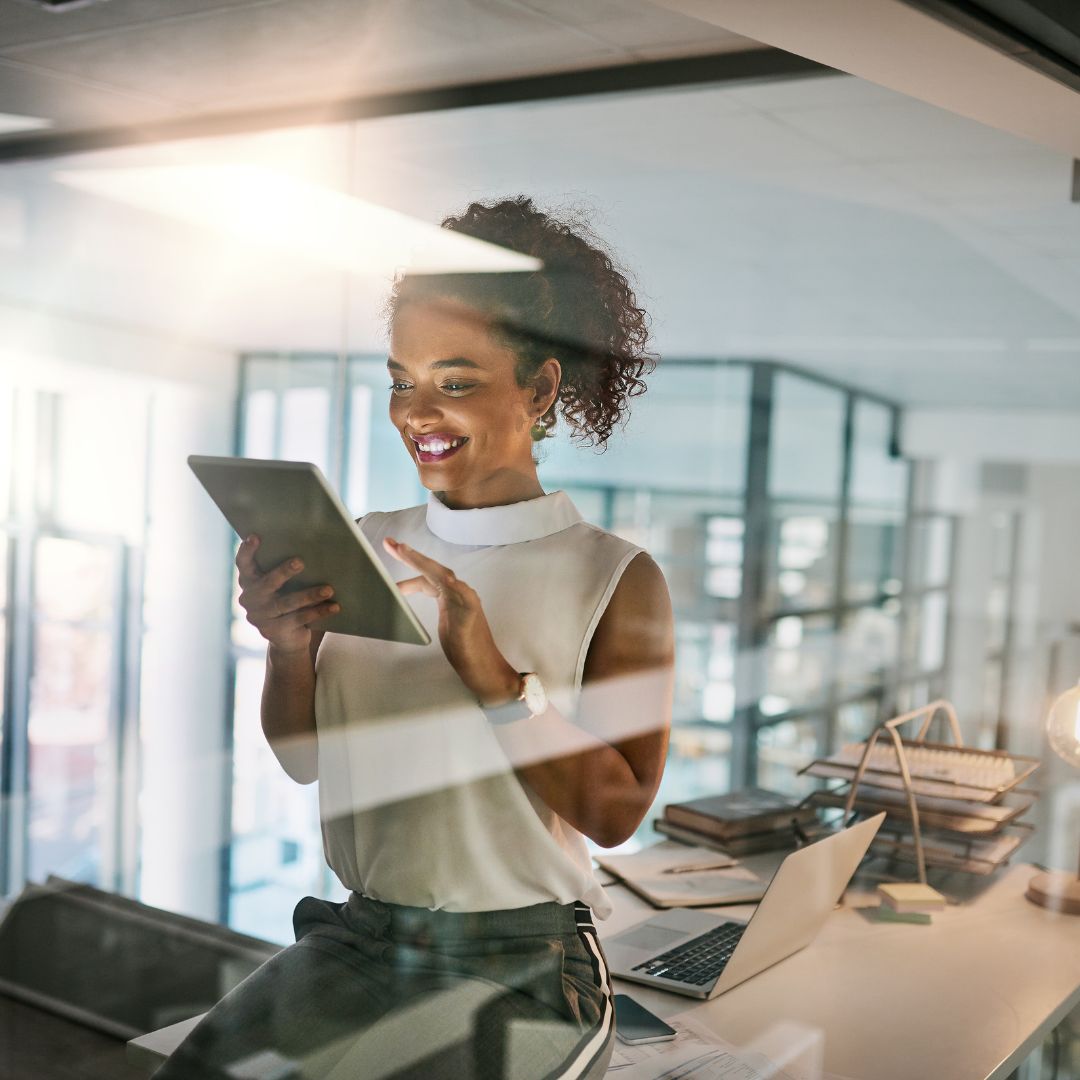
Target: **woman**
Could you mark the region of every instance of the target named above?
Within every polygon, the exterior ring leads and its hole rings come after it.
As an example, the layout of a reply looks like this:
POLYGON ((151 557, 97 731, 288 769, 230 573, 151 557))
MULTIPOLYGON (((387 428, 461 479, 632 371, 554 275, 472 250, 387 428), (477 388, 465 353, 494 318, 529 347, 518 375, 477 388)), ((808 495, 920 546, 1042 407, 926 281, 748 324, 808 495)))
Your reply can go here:
POLYGON ((544 493, 531 450, 562 414, 577 437, 603 445, 655 362, 646 349, 645 317, 624 278, 582 224, 557 221, 524 197, 470 207, 444 227, 537 257, 545 268, 535 273, 404 276, 390 299, 390 416, 429 493, 427 505, 365 516, 359 523, 434 639, 427 647, 320 633, 311 627, 336 607, 330 586, 287 595, 280 589, 301 566, 293 559, 262 575, 253 560, 258 538, 245 540, 237 554, 242 606, 269 644, 262 708, 263 731, 287 773, 302 784, 318 779, 326 858, 351 894, 344 905, 304 898, 293 915, 297 940, 224 998, 176 1051, 157 1077, 284 1076, 423 1078, 601 1076, 612 1053, 613 1011, 610 983, 591 913, 605 919, 612 907, 592 872, 583 836, 610 847, 629 838, 659 789, 670 727, 673 638, 671 605, 662 573, 644 549, 585 522, 565 492, 544 493))

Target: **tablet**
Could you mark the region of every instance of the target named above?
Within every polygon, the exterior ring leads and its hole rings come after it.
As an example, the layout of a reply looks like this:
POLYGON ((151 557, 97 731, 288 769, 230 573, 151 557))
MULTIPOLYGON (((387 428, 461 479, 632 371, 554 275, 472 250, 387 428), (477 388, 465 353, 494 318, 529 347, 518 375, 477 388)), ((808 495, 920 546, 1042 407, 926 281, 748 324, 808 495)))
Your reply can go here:
POLYGON ((241 539, 256 533, 260 539, 255 564, 265 573, 294 555, 302 559, 305 569, 285 583, 284 593, 326 584, 332 585, 340 611, 309 623, 311 629, 413 644, 429 644, 431 640, 371 545, 318 468, 312 463, 191 455, 187 463, 241 539))

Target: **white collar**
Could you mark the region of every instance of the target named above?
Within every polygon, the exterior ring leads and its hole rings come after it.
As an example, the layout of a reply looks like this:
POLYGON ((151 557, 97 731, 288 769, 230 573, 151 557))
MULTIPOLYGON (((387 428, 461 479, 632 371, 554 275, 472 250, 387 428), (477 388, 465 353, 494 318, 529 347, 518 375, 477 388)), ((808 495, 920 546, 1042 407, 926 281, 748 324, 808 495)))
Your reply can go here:
POLYGON ((455 544, 481 546, 502 545, 537 539, 556 533, 584 519, 565 491, 559 490, 538 497, 509 504, 467 509, 450 509, 431 491, 428 495, 426 521, 429 531, 442 540, 455 544))

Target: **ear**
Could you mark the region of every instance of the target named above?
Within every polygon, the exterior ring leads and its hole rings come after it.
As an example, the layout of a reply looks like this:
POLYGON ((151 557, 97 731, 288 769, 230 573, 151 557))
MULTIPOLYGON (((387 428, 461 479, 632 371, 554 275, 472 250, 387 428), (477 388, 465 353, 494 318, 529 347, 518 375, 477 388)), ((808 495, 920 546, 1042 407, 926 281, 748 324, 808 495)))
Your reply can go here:
POLYGON ((531 403, 535 412, 539 415, 546 413, 556 399, 561 381, 561 364, 555 357, 548 357, 532 379, 533 393, 531 403))

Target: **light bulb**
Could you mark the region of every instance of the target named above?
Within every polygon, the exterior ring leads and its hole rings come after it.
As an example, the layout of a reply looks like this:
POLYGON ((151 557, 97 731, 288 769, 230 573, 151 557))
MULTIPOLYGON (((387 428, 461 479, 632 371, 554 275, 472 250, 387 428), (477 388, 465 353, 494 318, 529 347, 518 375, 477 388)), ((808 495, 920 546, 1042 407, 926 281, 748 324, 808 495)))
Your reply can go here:
POLYGON ((1063 759, 1074 767, 1080 768, 1080 682, 1077 685, 1057 698, 1052 705, 1049 712, 1046 727, 1049 742, 1054 751, 1063 759))

